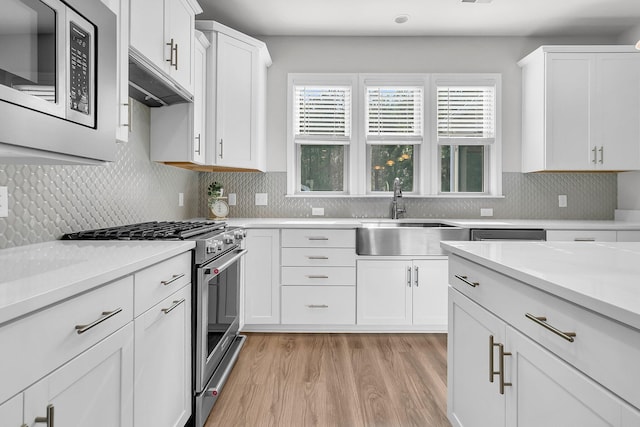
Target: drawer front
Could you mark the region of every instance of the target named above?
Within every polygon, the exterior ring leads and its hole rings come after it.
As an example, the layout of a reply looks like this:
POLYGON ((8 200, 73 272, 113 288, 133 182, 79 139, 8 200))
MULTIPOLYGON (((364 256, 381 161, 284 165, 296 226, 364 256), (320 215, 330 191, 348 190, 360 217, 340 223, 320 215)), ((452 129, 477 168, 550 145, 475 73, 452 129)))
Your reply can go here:
POLYGON ((282 229, 282 247, 332 247, 355 248, 355 229, 282 229))
POLYGON ((4 350, 0 353, 0 402, 17 393, 133 320, 133 276, 127 277, 10 323, 0 329, 0 341, 4 350), (86 325, 85 332, 79 334, 76 325, 86 325), (87 326, 95 323, 93 327, 87 326))
POLYGON ((164 299, 185 285, 191 282, 191 269, 192 263, 191 252, 187 252, 162 262, 154 265, 135 274, 135 315, 136 317, 164 299))
POLYGON ((616 231, 608 230, 547 230, 546 235, 546 241, 583 241, 587 242, 591 241, 614 242, 617 240, 617 235, 616 231))
POLYGON ((355 250, 350 248, 282 248, 282 266, 314 266, 355 267, 355 250))
POLYGON ((510 324, 538 343, 634 405, 640 408, 640 396, 635 385, 640 381, 640 366, 637 362, 640 358, 640 332, 564 300, 476 264, 451 255, 450 260, 450 284, 454 287, 510 324), (550 326, 561 332, 576 333, 573 342, 551 331, 550 326), (466 280, 479 285, 474 288, 454 276, 467 276, 466 280), (527 314, 533 317, 545 317, 543 324, 530 319, 527 314))
POLYGON ((282 324, 326 324, 355 325, 355 288, 347 286, 282 286, 282 324))
POLYGON ((282 285, 346 285, 355 286, 356 280, 356 271, 355 267, 282 267, 282 285))

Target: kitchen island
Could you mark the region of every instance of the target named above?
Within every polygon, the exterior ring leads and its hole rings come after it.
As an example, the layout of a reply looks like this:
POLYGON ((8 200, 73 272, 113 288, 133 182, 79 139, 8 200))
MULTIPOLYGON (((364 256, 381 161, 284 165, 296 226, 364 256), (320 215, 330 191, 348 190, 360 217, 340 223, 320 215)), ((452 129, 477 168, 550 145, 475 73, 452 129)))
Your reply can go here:
POLYGON ((449 266, 448 416, 454 426, 593 425, 640 426, 640 393, 635 385, 640 379, 640 368, 636 363, 640 356, 640 287, 636 281, 640 276, 640 243, 509 242, 443 242, 442 246, 450 253, 449 266))

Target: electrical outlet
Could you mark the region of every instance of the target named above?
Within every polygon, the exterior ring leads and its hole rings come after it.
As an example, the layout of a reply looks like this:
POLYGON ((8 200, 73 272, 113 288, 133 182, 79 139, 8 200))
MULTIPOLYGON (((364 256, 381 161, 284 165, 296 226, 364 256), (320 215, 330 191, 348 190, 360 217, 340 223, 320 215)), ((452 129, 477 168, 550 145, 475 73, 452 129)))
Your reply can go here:
POLYGON ((324 216, 324 208, 313 208, 312 206, 312 215, 315 216, 324 216))
POLYGON ((229 193, 228 198, 228 203, 230 206, 234 206, 237 204, 237 200, 236 193, 229 193))
POLYGON ((255 193, 255 205, 258 206, 264 206, 268 205, 268 193, 255 193))
POLYGON ((184 206, 184 193, 178 193, 178 206, 180 207, 184 206))
POLYGON ((4 186, 0 188, 0 217, 8 217, 8 187, 4 186))
POLYGON ((567 195, 558 195, 558 206, 561 207, 567 207, 567 195))
POLYGON ((493 216, 493 209, 491 208, 481 208, 480 211, 480 216, 493 216))

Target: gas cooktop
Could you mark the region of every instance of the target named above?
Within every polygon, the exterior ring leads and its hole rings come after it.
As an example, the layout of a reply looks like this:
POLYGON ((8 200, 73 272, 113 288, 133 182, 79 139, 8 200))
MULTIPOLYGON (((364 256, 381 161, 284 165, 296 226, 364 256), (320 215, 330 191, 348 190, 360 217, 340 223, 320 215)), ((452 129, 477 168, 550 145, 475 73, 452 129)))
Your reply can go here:
POLYGON ((62 236, 62 240, 182 240, 203 234, 218 230, 224 230, 226 226, 226 222, 202 220, 203 221, 164 221, 160 222, 156 221, 119 226, 69 233, 62 236))

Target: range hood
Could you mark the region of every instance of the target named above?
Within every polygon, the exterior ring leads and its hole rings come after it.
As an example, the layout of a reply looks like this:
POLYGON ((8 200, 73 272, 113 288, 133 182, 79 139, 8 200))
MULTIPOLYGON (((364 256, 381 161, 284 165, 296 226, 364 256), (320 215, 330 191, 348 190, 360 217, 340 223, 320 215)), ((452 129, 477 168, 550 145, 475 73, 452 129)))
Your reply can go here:
POLYGON ((129 96, 150 107, 159 107, 182 103, 192 102, 193 98, 188 92, 165 76, 155 65, 151 63, 134 48, 130 48, 129 53, 129 96))

